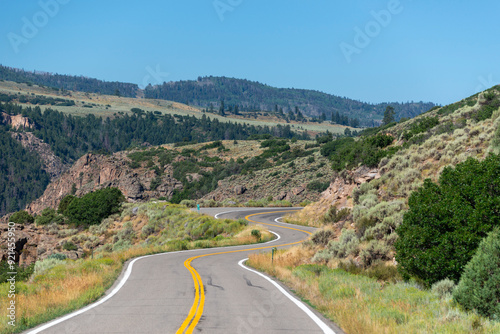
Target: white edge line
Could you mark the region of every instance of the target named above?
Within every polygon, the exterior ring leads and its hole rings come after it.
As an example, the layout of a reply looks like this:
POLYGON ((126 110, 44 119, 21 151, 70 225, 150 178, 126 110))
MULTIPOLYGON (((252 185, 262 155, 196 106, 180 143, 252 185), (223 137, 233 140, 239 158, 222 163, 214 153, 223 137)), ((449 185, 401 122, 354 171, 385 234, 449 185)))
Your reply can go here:
POLYGON ((269 241, 265 243, 262 244, 265 244, 272 243, 277 241, 281 239, 281 236, 278 234, 272 231, 268 231, 274 234, 277 238, 273 240, 269 241))
MULTIPOLYGON (((298 227, 309 227, 307 226, 299 225, 287 223, 279 221, 277 220, 282 219, 283 219, 283 216, 276 218, 274 221, 277 223, 297 228, 298 227)), ((227 211, 219 213, 215 215, 214 214, 214 218, 219 219, 219 217, 217 216, 221 215, 236 212, 242 212, 239 210, 233 210, 231 211, 227 211)), ((262 209, 264 208, 253 208, 256 210, 262 209)), ((281 211, 277 211, 275 212, 279 212, 281 211)), ((287 211, 285 210, 284 210, 282 211, 287 211)), ((271 207, 270 209, 272 209, 271 207)))
MULTIPOLYGON (((218 215, 228 214, 226 213, 240 212, 248 210, 255 210, 274 209, 281 209, 283 210, 278 210, 275 212, 285 211, 288 209, 292 209, 290 210, 297 209, 297 208, 273 207, 257 207, 253 208, 243 208, 247 210, 235 210, 227 211, 215 214, 214 217, 214 218, 219 219, 218 215)), ((283 217, 278 217, 281 218, 283 217)))
MULTIPOLYGON (((103 298, 94 303, 87 306, 81 309, 60 318, 47 323, 27 333, 28 334, 36 334, 70 319, 86 312, 100 305, 105 302, 111 298, 123 287, 130 276, 132 272, 133 264, 137 261, 145 258, 157 256, 188 252, 207 250, 208 249, 194 249, 190 250, 178 251, 171 252, 167 252, 143 256, 136 258, 130 262, 123 277, 117 286, 107 295, 103 298)), ((272 243, 277 241, 282 238, 280 235, 272 231, 269 231, 274 234, 277 238, 262 244, 262 245, 272 243)), ((238 245, 240 246, 222 247, 211 248, 211 250, 224 249, 228 249, 234 247, 238 247, 249 246, 247 245, 238 245)))
POLYGON ((214 217, 214 218, 219 219, 219 217, 217 216, 221 215, 234 212, 238 212, 238 210, 233 210, 231 211, 227 211, 215 214, 214 217))
POLYGON ((251 269, 247 267, 242 263, 249 259, 247 258, 238 262, 239 266, 264 278, 274 285, 278 290, 282 293, 295 304, 303 311, 322 329, 324 333, 329 334, 337 334, 311 311, 305 304, 301 302, 290 294, 283 288, 277 283, 265 275, 255 270, 251 269))

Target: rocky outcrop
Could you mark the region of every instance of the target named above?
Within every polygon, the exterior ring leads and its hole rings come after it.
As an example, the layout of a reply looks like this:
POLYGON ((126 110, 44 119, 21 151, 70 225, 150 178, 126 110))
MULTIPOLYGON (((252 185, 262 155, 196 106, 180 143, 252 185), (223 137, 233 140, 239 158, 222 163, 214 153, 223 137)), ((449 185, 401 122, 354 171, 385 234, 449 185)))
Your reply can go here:
POLYGON ((244 194, 246 190, 247 190, 245 186, 240 185, 236 185, 238 186, 235 186, 234 191, 235 195, 240 195, 244 194))
POLYGON ((378 178, 381 176, 378 170, 363 166, 353 171, 345 171, 336 177, 327 190, 322 193, 320 200, 307 206, 300 212, 295 215, 296 218, 300 220, 307 221, 321 219, 330 207, 335 206, 339 209, 353 207, 353 203, 351 198, 353 190, 362 184, 378 178))
POLYGON ((282 192, 278 195, 273 197, 273 201, 279 201, 284 200, 287 196, 287 192, 282 192))
POLYGON ((364 183, 369 182, 374 179, 380 178, 380 172, 376 169, 370 169, 364 166, 363 166, 353 171, 348 171, 343 175, 339 175, 330 186, 328 189, 323 192, 319 203, 329 207, 335 204, 339 209, 344 207, 353 208, 353 203, 349 200, 354 189, 364 183))
POLYGON ((13 116, 6 113, 2 113, 2 115, 3 123, 12 126, 12 128, 19 129, 31 129, 35 127, 35 126, 34 122, 30 119, 21 115, 15 115, 13 116))
POLYGON ((120 189, 128 201, 133 202, 163 197, 169 198, 172 196, 175 189, 182 189, 182 183, 172 177, 173 170, 171 166, 167 167, 160 178, 160 184, 156 186, 154 190, 151 190, 151 184, 157 177, 154 170, 143 168, 133 169, 129 167, 128 160, 126 152, 119 152, 109 156, 90 154, 86 154, 75 163, 69 170, 62 174, 60 178, 49 184, 43 195, 38 199, 27 206, 27 211, 32 214, 41 212, 44 208, 49 207, 56 208, 63 197, 76 190, 75 195, 81 196, 89 192, 104 188, 113 187, 120 189))
POLYGON ((36 152, 40 157, 43 163, 44 169, 51 177, 52 182, 59 177, 62 173, 68 169, 68 166, 64 164, 60 158, 55 155, 50 146, 34 135, 30 132, 19 132, 21 133, 11 132, 11 137, 20 142, 22 146, 31 152, 36 152))
POLYGON ((297 187, 292 189, 292 191, 293 195, 298 196, 303 193, 306 189, 305 187, 301 186, 302 187, 297 187))
MULTIPOLYGON (((298 172, 293 174, 286 175, 285 177, 273 178, 267 177, 269 170, 256 171, 254 176, 244 175, 239 175, 230 177, 223 180, 219 180, 217 189, 216 189, 202 198, 208 200, 222 201, 231 199, 241 203, 251 200, 259 200, 271 197, 273 201, 286 200, 296 204, 306 200, 313 201, 317 201, 321 197, 319 192, 307 190, 307 183, 302 183, 309 177, 304 177, 303 173, 298 172)), ((323 178, 326 179, 331 177, 327 173, 333 174, 333 170, 329 169, 323 178)))
MULTIPOLYGON (((21 266, 30 265, 38 260, 42 260, 55 253, 66 255, 70 259, 77 259, 83 256, 83 250, 79 248, 73 251, 64 250, 62 246, 66 241, 58 238, 57 234, 49 233, 45 227, 38 227, 33 224, 23 225, 15 224, 15 262, 21 266)), ((0 244, 7 246, 8 242, 8 225, 5 223, 0 223, 0 244)), ((8 259, 8 247, 0 247, 0 260, 4 261, 8 259)))

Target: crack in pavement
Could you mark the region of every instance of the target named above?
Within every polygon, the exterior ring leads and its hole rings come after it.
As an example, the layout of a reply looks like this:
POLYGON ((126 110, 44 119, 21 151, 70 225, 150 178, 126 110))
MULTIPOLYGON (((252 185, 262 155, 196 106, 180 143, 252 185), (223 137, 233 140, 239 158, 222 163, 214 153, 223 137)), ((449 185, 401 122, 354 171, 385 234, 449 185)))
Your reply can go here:
POLYGON ((225 290, 222 286, 214 285, 212 281, 212 277, 210 276, 208 276, 207 283, 207 285, 218 288, 224 291, 225 290))
POLYGON ((264 287, 258 286, 253 285, 251 281, 245 276, 242 277, 245 279, 246 283, 249 287, 253 287, 258 288, 263 290, 267 290, 264 287))

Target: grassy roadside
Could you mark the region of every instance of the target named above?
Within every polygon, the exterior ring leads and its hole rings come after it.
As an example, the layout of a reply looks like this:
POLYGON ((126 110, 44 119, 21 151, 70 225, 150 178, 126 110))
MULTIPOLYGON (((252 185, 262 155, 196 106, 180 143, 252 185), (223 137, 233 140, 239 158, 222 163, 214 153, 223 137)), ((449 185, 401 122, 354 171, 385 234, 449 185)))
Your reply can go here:
MULTIPOLYGON (((7 324, 7 315, 9 283, 0 283, 0 306, 2 317, 0 328, 0 334, 17 333, 66 314, 98 300, 119 276, 127 260, 141 256, 166 252, 193 249, 242 245, 269 241, 275 237, 262 226, 247 226, 243 222, 228 220, 217 220, 211 217, 196 214, 184 207, 159 203, 147 203, 140 207, 136 220, 131 224, 129 215, 132 208, 125 208, 122 217, 117 217, 114 222, 106 221, 90 230, 95 233, 106 235, 117 241, 112 245, 108 243, 100 247, 93 258, 89 256, 78 260, 60 259, 56 257, 38 262, 35 266, 35 272, 27 282, 16 282, 16 327, 7 324), (167 223, 159 229, 158 223, 166 219, 167 223), (118 225, 129 225, 123 229, 119 229, 118 225), (130 239, 123 238, 124 234, 130 234, 130 239), (136 232, 141 227, 142 233, 136 232)), ((87 239, 79 235, 72 236, 73 240, 87 239)))
POLYGON ((433 292, 421 289, 415 284, 400 282, 393 283, 381 282, 365 276, 352 274, 340 269, 333 269, 328 266, 308 263, 315 252, 305 247, 300 246, 278 252, 272 265, 270 253, 251 254, 247 264, 282 281, 300 297, 337 324, 347 333, 500 333, 500 323, 492 322, 473 313, 465 312, 455 305, 448 295, 440 296, 433 292))

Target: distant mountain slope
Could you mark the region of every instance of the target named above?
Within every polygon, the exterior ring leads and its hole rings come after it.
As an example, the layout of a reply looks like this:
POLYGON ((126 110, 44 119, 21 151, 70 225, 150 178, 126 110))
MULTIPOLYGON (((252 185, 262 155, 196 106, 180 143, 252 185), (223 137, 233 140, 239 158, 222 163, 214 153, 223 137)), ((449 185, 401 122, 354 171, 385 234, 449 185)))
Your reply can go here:
POLYGON ((353 118, 359 118, 362 125, 373 126, 372 119, 377 124, 382 120, 385 109, 389 104, 395 108, 397 120, 403 117, 412 118, 432 108, 436 104, 423 102, 389 103, 371 104, 312 90, 277 88, 247 80, 213 76, 200 78, 196 81, 184 81, 164 83, 161 85, 145 87, 145 98, 165 99, 195 105, 207 108, 211 105, 218 108, 222 99, 225 105, 237 105, 242 110, 258 110, 279 111, 275 108, 282 108, 285 113, 298 107, 307 116, 320 116, 323 112, 330 119, 333 112, 353 118))
POLYGON ((236 105, 238 111, 281 111, 286 115, 299 111, 305 116, 316 117, 326 116, 326 120, 332 120, 332 115, 345 116, 350 120, 359 119, 361 126, 374 126, 380 124, 386 107, 390 105, 394 107, 397 121, 401 118, 412 118, 432 108, 436 104, 429 102, 408 102, 404 103, 390 102, 375 104, 366 103, 317 91, 302 89, 277 88, 248 80, 223 77, 201 77, 196 81, 182 81, 165 83, 155 86, 149 86, 144 90, 139 89, 137 84, 117 82, 109 82, 82 76, 74 76, 35 71, 27 71, 0 65, 0 80, 40 85, 63 90, 68 90, 109 95, 118 95, 126 97, 141 97, 166 100, 189 104, 208 109, 212 106, 216 111, 221 105, 221 100, 231 113, 236 105))
POLYGON ((82 76, 75 76, 55 74, 44 72, 33 71, 33 72, 4 66, 0 65, 0 79, 10 81, 25 83, 37 84, 59 89, 79 91, 93 93, 99 93, 109 95, 114 95, 118 93, 121 96, 132 97, 136 97, 137 93, 139 89, 137 84, 117 82, 109 82, 82 76))
POLYGON ((244 140, 249 138, 262 136, 269 137, 273 135, 286 138, 307 139, 308 135, 304 133, 293 132, 290 125, 258 126, 240 123, 222 122, 204 115, 200 118, 185 116, 146 112, 139 109, 131 115, 118 115, 113 118, 104 118, 89 114, 84 117, 75 117, 49 108, 42 112, 40 106, 24 108, 18 105, 0 102, 0 215, 20 209, 43 193, 51 178, 59 174, 70 164, 89 152, 113 153, 131 148, 170 143, 193 142, 201 142, 224 139, 231 140, 244 140))

